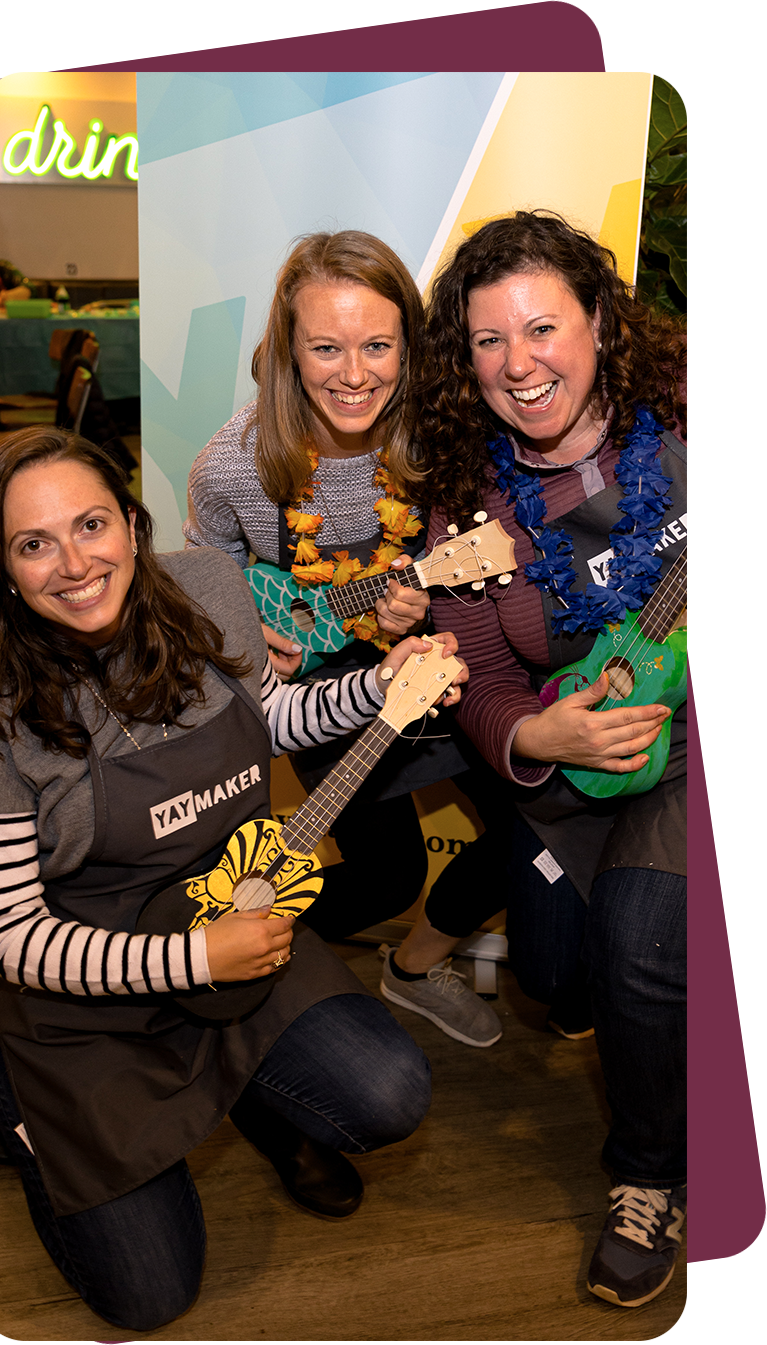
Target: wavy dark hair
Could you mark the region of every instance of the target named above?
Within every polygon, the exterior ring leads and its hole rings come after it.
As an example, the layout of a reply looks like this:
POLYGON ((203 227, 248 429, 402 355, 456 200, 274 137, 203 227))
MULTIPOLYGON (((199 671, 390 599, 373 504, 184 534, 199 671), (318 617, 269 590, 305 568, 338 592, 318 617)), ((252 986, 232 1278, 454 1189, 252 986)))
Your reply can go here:
POLYGON ((396 305, 400 312, 404 345, 404 358, 397 387, 373 428, 381 444, 388 449, 390 473, 403 494, 420 475, 412 457, 408 427, 412 358, 423 346, 424 320, 422 299, 411 275, 399 257, 382 240, 364 232, 347 230, 334 233, 312 233, 297 240, 278 274, 265 332, 253 355, 252 374, 259 387, 258 403, 243 436, 243 442, 254 425, 258 428, 255 455, 259 477, 269 498, 279 504, 296 500, 309 475, 305 447, 312 442, 312 414, 293 352, 294 313, 295 299, 302 288, 311 283, 342 282, 364 285, 396 305))
POLYGON ((612 438, 621 446, 632 425, 638 404, 647 405, 666 429, 685 429, 682 387, 685 345, 683 329, 667 316, 649 308, 618 275, 615 254, 556 214, 533 210, 490 221, 463 243, 435 280, 428 309, 424 372, 413 394, 418 416, 412 430, 421 446, 427 473, 418 492, 423 502, 446 511, 456 522, 467 522, 479 507, 488 473, 487 438, 509 428, 486 405, 472 364, 468 323, 468 300, 472 290, 488 287, 512 275, 541 271, 557 273, 591 318, 600 307, 599 351, 593 393, 595 405, 613 404, 612 438))
POLYGON ((79 758, 85 757, 92 735, 71 713, 72 697, 84 677, 99 689, 112 710, 123 721, 177 723, 182 710, 204 702, 203 673, 208 660, 228 676, 242 678, 252 669, 247 657, 233 659, 223 655, 224 637, 215 625, 160 565, 152 544, 153 522, 147 508, 131 494, 126 473, 103 449, 72 433, 40 425, 9 434, 0 441, 0 693, 5 701, 0 717, 0 740, 11 737, 19 719, 46 747, 79 758), (95 471, 116 501, 127 524, 133 516, 137 551, 134 576, 128 593, 122 627, 105 650, 94 651, 61 627, 45 620, 12 591, 4 527, 4 505, 9 483, 16 474, 35 464, 71 460, 95 471))

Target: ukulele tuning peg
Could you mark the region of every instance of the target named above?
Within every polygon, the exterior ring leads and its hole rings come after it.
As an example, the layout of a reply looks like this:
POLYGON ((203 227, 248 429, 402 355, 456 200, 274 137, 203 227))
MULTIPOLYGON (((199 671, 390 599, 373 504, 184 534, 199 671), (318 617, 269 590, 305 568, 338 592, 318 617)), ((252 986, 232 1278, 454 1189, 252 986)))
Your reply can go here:
POLYGON ((504 586, 508 585, 511 581, 511 574, 503 573, 498 577, 498 581, 499 585, 504 586))
POLYGON ((485 580, 473 582, 471 586, 473 590, 478 591, 484 589, 485 585, 485 580))
POLYGON ((382 669, 380 675, 382 680, 387 681, 391 680, 393 676, 393 670, 391 667, 387 667, 382 669))
POLYGON ((438 717, 438 711, 435 707, 430 707, 427 712, 428 716, 432 718, 438 717))
POLYGON ((473 515, 473 521, 481 524, 485 522, 488 516, 485 511, 479 511, 473 515))
POLYGON ((456 524, 452 524, 447 526, 447 532, 452 536, 456 536, 459 530, 456 524))

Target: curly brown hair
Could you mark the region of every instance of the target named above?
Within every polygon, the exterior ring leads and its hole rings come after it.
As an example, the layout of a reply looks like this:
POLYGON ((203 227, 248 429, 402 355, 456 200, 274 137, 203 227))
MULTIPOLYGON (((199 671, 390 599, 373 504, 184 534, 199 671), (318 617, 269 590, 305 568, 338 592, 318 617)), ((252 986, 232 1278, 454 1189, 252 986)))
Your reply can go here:
POLYGON ((554 213, 527 210, 489 222, 463 243, 435 281, 427 313, 427 340, 422 374, 413 393, 418 417, 413 429, 421 448, 427 473, 418 492, 423 502, 445 511, 455 522, 466 523, 480 506, 489 471, 487 439, 509 429, 485 404, 471 358, 468 322, 468 298, 473 290, 490 286, 510 276, 542 270, 557 273, 591 318, 600 307, 599 351, 592 395, 596 405, 613 404, 612 439, 620 446, 633 423, 637 405, 647 405, 666 429, 684 429, 683 374, 685 346, 683 329, 670 318, 647 307, 618 275, 615 254, 554 213))
POLYGON ((42 740, 44 748, 79 758, 85 757, 92 735, 72 714, 73 693, 85 677, 100 689, 113 712, 123 721, 177 723, 183 709, 204 702, 203 675, 207 660, 230 677, 245 677, 252 666, 246 657, 232 659, 223 655, 224 639, 217 627, 160 565, 152 544, 153 521, 146 507, 132 495, 125 472, 105 451, 72 432, 41 426, 10 433, 0 441, 0 692, 5 702, 0 713, 0 741, 14 735, 17 719, 42 740), (34 611, 13 590, 7 567, 4 508, 9 483, 16 474, 34 464, 71 460, 94 470, 114 497, 126 522, 133 517, 137 551, 134 576, 128 593, 121 628, 105 650, 95 651, 34 611))
POLYGON ((399 257, 382 240, 364 232, 347 230, 338 232, 309 234, 296 242, 279 273, 265 331, 253 355, 252 374, 259 387, 258 405, 243 434, 243 443, 253 426, 257 426, 256 467, 267 496, 278 504, 295 501, 308 478, 306 447, 312 440, 312 415, 293 353, 294 307, 297 293, 309 283, 342 282, 365 285, 397 306, 401 317, 405 354, 398 386, 373 429, 388 452, 390 473, 403 494, 420 476, 412 457, 407 427, 412 353, 422 348, 424 329, 423 304, 415 282, 399 257))

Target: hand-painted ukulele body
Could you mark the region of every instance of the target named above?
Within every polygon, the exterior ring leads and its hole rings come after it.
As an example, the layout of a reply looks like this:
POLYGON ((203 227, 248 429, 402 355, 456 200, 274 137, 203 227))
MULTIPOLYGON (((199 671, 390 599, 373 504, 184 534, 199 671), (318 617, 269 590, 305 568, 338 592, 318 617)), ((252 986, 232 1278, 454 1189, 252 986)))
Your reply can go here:
MULTIPOLYGON (((270 907, 269 919, 291 914, 297 917, 312 903, 322 888, 322 870, 313 850, 386 750, 407 724, 422 717, 447 691, 462 667, 454 656, 443 658, 443 645, 437 644, 426 654, 412 654, 391 682, 383 709, 283 827, 268 818, 246 822, 233 834, 219 863, 210 872, 181 880, 154 895, 142 909, 136 932, 166 934, 201 928, 229 911, 270 907)), ((254 981, 223 983, 210 989, 173 995, 176 1001, 200 1017, 217 1020, 230 1019, 253 1009, 270 990, 270 978, 259 978, 254 981)))
POLYGON ((341 649, 355 638, 352 630, 344 630, 344 622, 370 611, 387 590, 391 577, 404 586, 420 590, 437 585, 452 587, 469 583, 481 586, 487 578, 507 574, 515 568, 514 543, 495 520, 437 546, 429 555, 398 570, 392 570, 337 586, 325 585, 318 588, 298 584, 292 575, 265 563, 249 567, 244 571, 265 625, 293 639, 305 651, 301 671, 305 672, 321 665, 327 655, 341 649))
MULTIPOLYGON (((687 630, 682 624, 686 607, 686 549, 641 610, 627 615, 620 624, 611 624, 606 631, 598 636, 592 649, 586 657, 560 671, 546 683, 540 694, 541 703, 547 706, 594 683, 602 672, 607 671, 610 679, 610 692, 592 708, 595 713, 623 706, 640 706, 659 703, 675 711, 687 698, 687 630)), ((644 793, 656 784, 664 772, 669 752, 671 721, 670 716, 665 722, 657 739, 646 751, 650 761, 638 771, 624 774, 574 767, 563 767, 563 773, 579 790, 597 799, 644 793)))

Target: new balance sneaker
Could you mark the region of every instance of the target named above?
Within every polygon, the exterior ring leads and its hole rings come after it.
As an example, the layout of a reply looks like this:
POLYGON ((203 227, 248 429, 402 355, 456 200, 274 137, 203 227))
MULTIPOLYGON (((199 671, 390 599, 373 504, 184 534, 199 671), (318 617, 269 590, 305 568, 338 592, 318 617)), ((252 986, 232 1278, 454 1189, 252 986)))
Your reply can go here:
POLYGON ((488 1047, 498 1041, 502 1034, 501 1022, 491 1007, 464 984, 465 976, 453 970, 449 958, 431 968, 424 979, 406 982, 395 977, 390 965, 394 949, 387 949, 380 988, 385 998, 428 1019, 451 1037, 465 1044, 478 1047, 488 1047))
POLYGON ((641 1306, 662 1292, 671 1279, 681 1243, 681 1232, 686 1210, 686 1186, 667 1189, 638 1188, 621 1184, 610 1192, 611 1209, 590 1265, 587 1282, 591 1292, 608 1302, 627 1307, 641 1306))

